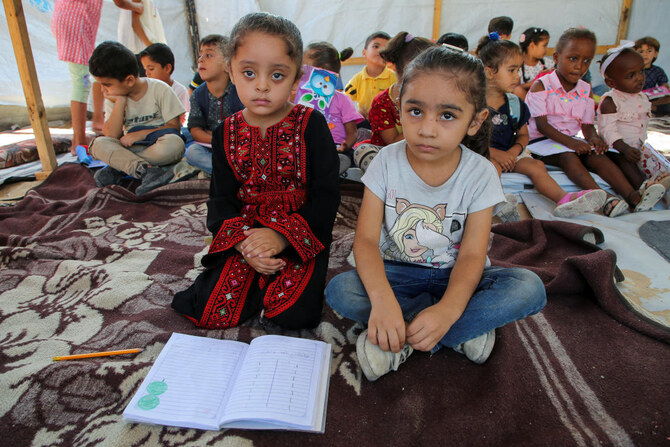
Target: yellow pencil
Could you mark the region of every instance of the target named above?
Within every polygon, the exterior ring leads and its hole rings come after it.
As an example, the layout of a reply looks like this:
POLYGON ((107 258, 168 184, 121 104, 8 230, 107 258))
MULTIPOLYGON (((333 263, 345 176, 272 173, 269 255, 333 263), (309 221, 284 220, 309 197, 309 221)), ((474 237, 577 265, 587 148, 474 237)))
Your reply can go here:
POLYGON ((138 353, 144 350, 141 348, 133 348, 135 349, 115 350, 116 351, 97 352, 84 354, 61 356, 53 357, 53 361, 71 360, 88 358, 108 356, 128 354, 138 353))

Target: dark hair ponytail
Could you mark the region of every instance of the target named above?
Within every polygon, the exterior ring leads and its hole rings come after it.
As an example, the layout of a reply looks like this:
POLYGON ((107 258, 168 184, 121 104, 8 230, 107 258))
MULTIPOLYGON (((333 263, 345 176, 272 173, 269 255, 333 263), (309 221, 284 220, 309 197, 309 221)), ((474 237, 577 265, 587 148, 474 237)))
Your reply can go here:
MULTIPOLYGON (((465 52, 452 50, 441 46, 426 50, 413 60, 407 67, 402 79, 400 94, 401 99, 407 86, 420 74, 434 72, 452 75, 457 88, 463 92, 474 107, 475 114, 486 109, 486 76, 483 63, 475 57, 465 52)), ((489 144, 491 128, 490 118, 487 118, 473 137, 466 134, 461 143, 473 151, 489 159, 489 144)))
POLYGON ((353 54, 353 50, 350 46, 340 52, 331 44, 324 41, 309 43, 305 50, 305 54, 309 53, 309 57, 313 60, 315 66, 338 73, 340 72, 342 62, 348 59, 353 54))
POLYGON ((481 60, 485 66, 497 72, 500 66, 511 56, 521 56, 521 51, 518 45, 513 42, 508 40, 496 39, 489 34, 482 37, 479 41, 476 50, 476 54, 481 60))
POLYGON ((490 148, 490 139, 492 128, 491 116, 489 115, 484 121, 477 132, 474 136, 466 135, 461 143, 473 151, 489 159, 490 155, 489 146, 490 148))
POLYGON ((530 43, 533 43, 537 45, 544 40, 550 38, 549 32, 542 28, 536 27, 532 27, 527 29, 520 35, 519 40, 519 45, 523 53, 527 53, 530 43))
POLYGON ((396 72, 399 78, 402 76, 406 65, 420 53, 426 49, 435 45, 433 42, 422 37, 416 37, 404 31, 399 33, 390 40, 380 54, 384 61, 394 63, 396 72))

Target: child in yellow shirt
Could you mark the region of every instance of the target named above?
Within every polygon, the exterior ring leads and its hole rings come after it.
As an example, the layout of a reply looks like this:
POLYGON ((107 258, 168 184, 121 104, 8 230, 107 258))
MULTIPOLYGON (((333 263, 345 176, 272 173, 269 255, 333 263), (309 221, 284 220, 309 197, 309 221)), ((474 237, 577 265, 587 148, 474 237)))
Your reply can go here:
POLYGON ((349 81, 345 88, 345 92, 350 96, 352 100, 358 103, 358 111, 367 119, 370 106, 376 95, 385 90, 395 83, 397 79, 395 73, 386 67, 386 63, 381 57, 379 53, 386 45, 391 38, 388 34, 380 31, 374 33, 367 37, 365 45, 362 54, 366 61, 366 66, 349 81))

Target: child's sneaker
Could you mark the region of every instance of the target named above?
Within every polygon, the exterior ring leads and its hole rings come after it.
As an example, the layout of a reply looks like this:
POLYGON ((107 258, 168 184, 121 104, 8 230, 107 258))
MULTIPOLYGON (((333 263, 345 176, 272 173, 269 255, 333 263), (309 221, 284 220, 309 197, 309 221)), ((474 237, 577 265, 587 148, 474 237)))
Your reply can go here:
POLYGON ((639 188, 641 199, 634 209, 634 212, 650 211, 656 204, 666 193, 666 188, 660 183, 653 183, 646 179, 639 188))
POLYGON ((465 354, 466 357, 473 362, 478 364, 482 364, 487 360, 491 353, 495 342, 495 328, 487 333, 481 335, 465 342, 453 348, 457 352, 465 354))
POLYGON ((409 344, 405 344, 401 351, 397 353, 382 350, 380 347, 370 342, 368 338, 368 332, 366 328, 358 337, 356 345, 356 349, 358 360, 364 374, 369 381, 374 381, 392 370, 396 371, 401 363, 405 361, 414 350, 409 344))
POLYGON ((514 222, 518 222, 522 219, 517 209, 518 200, 515 194, 509 193, 505 195, 506 202, 495 215, 500 218, 503 223, 514 222))
POLYGON ((101 187, 118 184, 128 175, 121 171, 115 169, 110 166, 107 166, 95 172, 94 177, 97 186, 101 187))
POLYGON ((159 167, 152 166, 150 167, 146 167, 141 179, 141 185, 136 190, 135 194, 138 196, 145 194, 154 189, 167 184, 172 178, 174 173, 170 170, 164 170, 159 167))
POLYGON ((568 218, 587 213, 592 213, 602 208, 607 198, 607 194, 604 190, 598 189, 593 190, 584 190, 577 193, 569 193, 558 202, 553 212, 554 216, 568 218))

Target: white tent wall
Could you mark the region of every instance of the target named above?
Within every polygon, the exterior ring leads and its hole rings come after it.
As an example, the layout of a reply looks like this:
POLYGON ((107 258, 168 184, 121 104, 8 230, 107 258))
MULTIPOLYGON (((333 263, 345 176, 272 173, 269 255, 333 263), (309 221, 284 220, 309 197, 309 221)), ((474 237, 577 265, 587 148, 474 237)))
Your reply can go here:
MULTIPOLYGON (((392 35, 404 29, 415 35, 430 37, 432 33, 434 2, 430 0, 371 0, 355 3, 349 0, 336 0, 329 2, 310 0, 196 0, 200 38, 210 33, 228 33, 238 18, 250 11, 263 10, 292 19, 302 31, 305 44, 318 40, 330 41, 338 50, 350 46, 354 49, 354 56, 360 56, 367 35, 381 29, 392 35)), ((560 2, 545 0, 442 0, 441 11, 440 34, 449 31, 462 33, 467 37, 472 48, 484 33, 489 19, 499 15, 510 15, 515 21, 513 36, 514 41, 528 26, 540 26, 549 30, 552 37, 550 46, 554 45, 561 32, 571 26, 586 26, 596 32, 600 46, 615 44, 621 9, 621 0, 595 0, 589 3, 578 0, 564 0, 560 2)), ((69 105, 70 81, 67 65, 57 59, 56 43, 50 28, 54 0, 32 0, 23 2, 24 10, 44 102, 47 107, 69 105)), ((184 0, 155 0, 162 18, 168 42, 176 57, 175 79, 186 85, 190 81, 192 64, 184 0)), ((663 44, 657 64, 670 71, 670 29, 666 26, 663 12, 667 9, 667 0, 634 0, 627 36, 632 40, 647 34, 655 37, 663 44)), ((0 105, 26 105, 7 26, 1 26, 0 35, 0 105)), ((115 40, 119 11, 111 0, 104 0, 102 15, 97 41, 115 40)), ((342 70, 343 79, 347 80, 362 67, 346 64, 342 70)), ((602 83, 596 67, 592 66, 594 85, 602 83)), ((0 12, 0 22, 6 23, 3 8, 0 12)))

